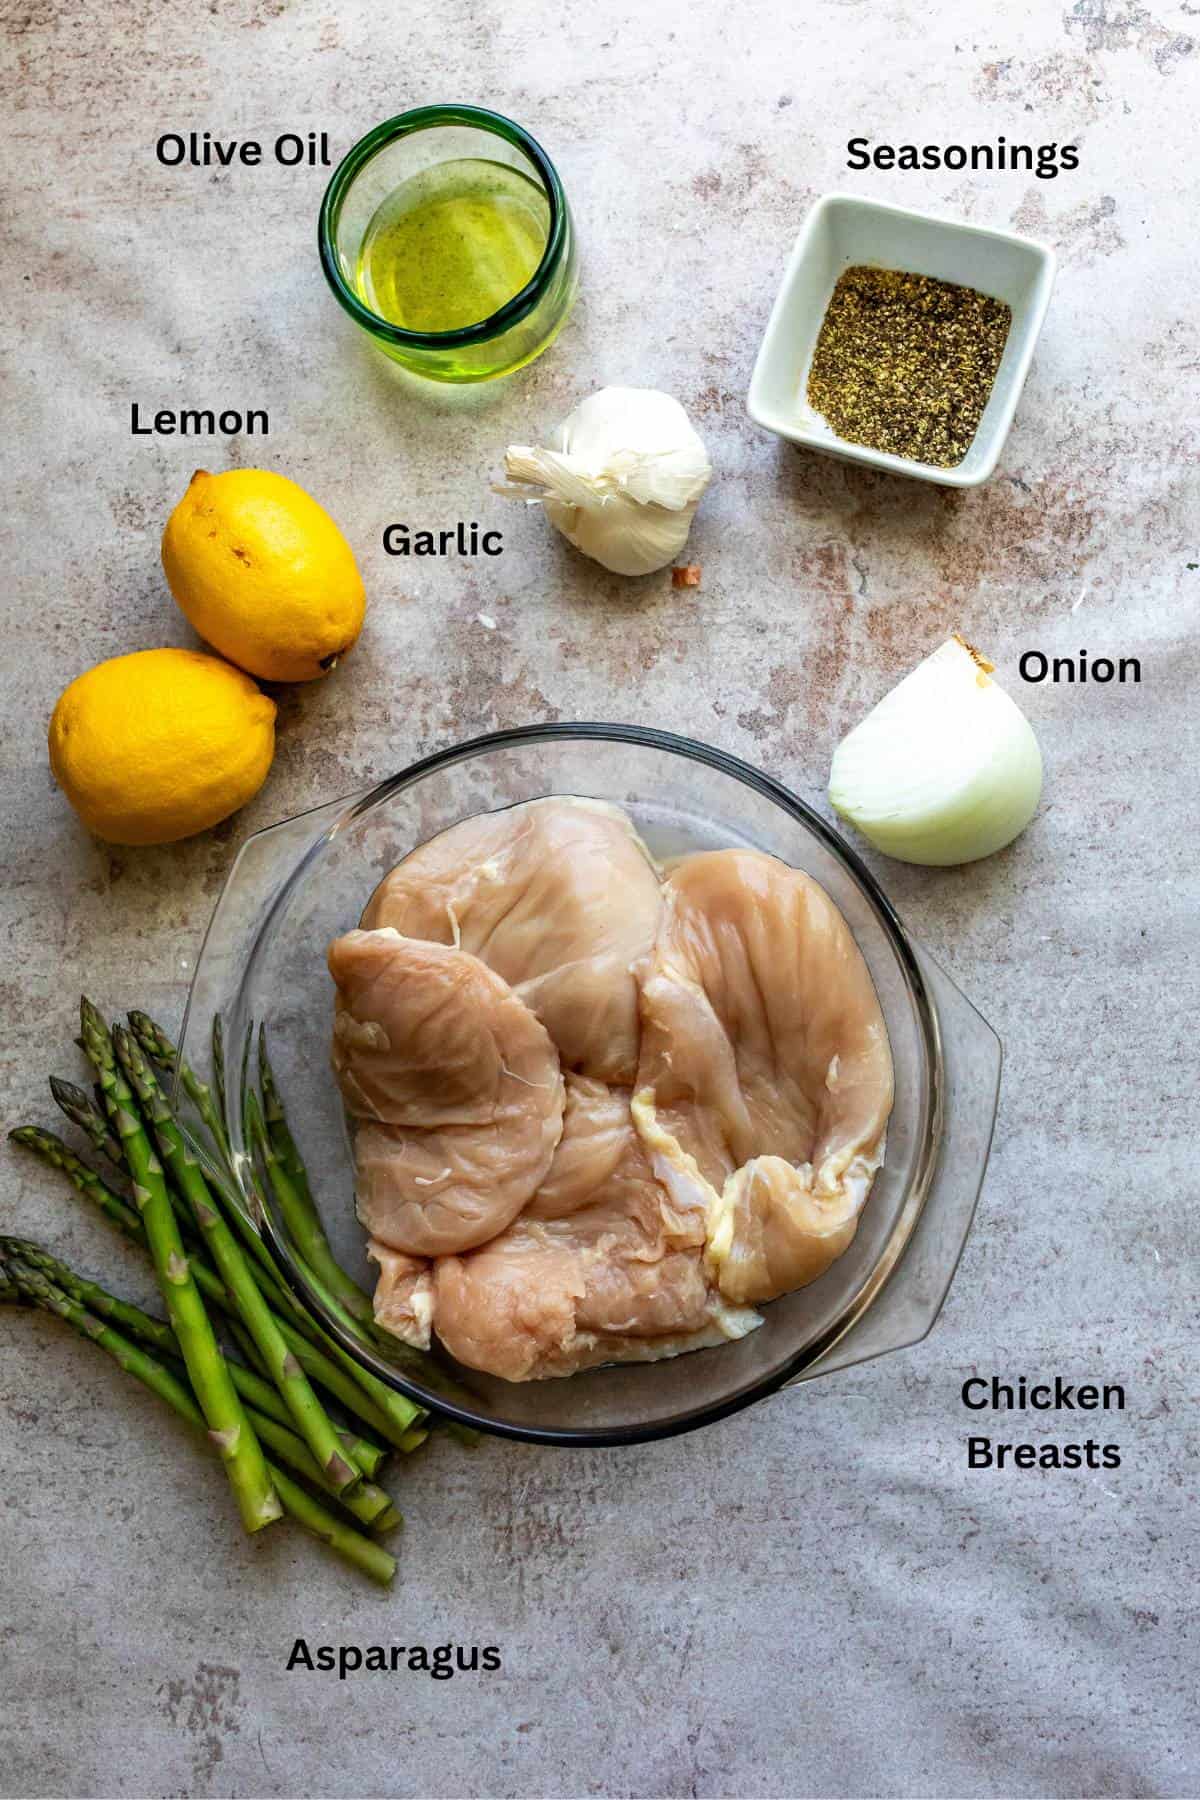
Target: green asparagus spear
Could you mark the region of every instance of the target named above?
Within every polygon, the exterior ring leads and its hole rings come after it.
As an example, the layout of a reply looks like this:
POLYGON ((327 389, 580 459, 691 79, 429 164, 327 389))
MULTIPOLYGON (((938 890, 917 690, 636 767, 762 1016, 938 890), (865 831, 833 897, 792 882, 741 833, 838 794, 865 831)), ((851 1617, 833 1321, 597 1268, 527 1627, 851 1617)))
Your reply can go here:
POLYGON ((228 1147, 228 1122, 226 1110, 226 1077, 222 1019, 218 1012, 213 1017, 210 1030, 210 1051, 216 1097, 216 1106, 221 1128, 217 1138, 219 1142, 228 1147))
POLYGON ((81 1276, 43 1247, 27 1239, 6 1235, 0 1238, 0 1261, 16 1259, 28 1269, 35 1269, 87 1309, 108 1320, 118 1329, 168 1355, 178 1356, 178 1343, 168 1323, 145 1312, 134 1304, 110 1294, 97 1283, 81 1276))
MULTIPOLYGON (((205 1430, 205 1417, 182 1382, 152 1356, 90 1312, 38 1271, 13 1260, 7 1266, 21 1288, 48 1311, 64 1319, 80 1334, 104 1349, 126 1372, 134 1376, 195 1427, 205 1430)), ((274 1465, 265 1465, 284 1509, 301 1524, 382 1585, 390 1584, 395 1572, 395 1559, 379 1546, 343 1522, 274 1465)), ((207 1436, 228 1468, 227 1454, 218 1434, 209 1429, 207 1436)))
POLYGON ((163 1094, 132 1033, 117 1025, 111 1034, 116 1057, 147 1118, 168 1173, 190 1209, 228 1294, 232 1297, 270 1377, 290 1411, 295 1426, 323 1470, 325 1482, 339 1495, 362 1479, 359 1470, 344 1455, 334 1427, 297 1359, 289 1351, 243 1252, 212 1197, 196 1160, 173 1117, 163 1094))
MULTIPOLYGON (((413 1428, 428 1416, 422 1409, 413 1406, 410 1419, 410 1404, 366 1369, 304 1311, 274 1272, 275 1265, 251 1226, 245 1225, 244 1242, 255 1242, 266 1260, 266 1268, 255 1270, 255 1280, 275 1312, 279 1328, 288 1346, 310 1378, 325 1387, 339 1402, 389 1443, 400 1448, 413 1428)), ((199 1268, 196 1277, 207 1295, 199 1268)), ((230 1208, 240 1224, 243 1216, 230 1208)), ((225 1189, 217 1190, 224 1200, 225 1189)))
POLYGON ((29 1304, 28 1297, 23 1294, 4 1266, 0 1262, 0 1304, 29 1304))
POLYGON ((357 1465, 368 1480, 377 1478, 387 1460, 387 1452, 372 1441, 345 1427, 339 1427, 339 1438, 346 1453, 357 1465))
MULTIPOLYGON (((91 1311, 111 1321, 119 1330, 173 1358, 179 1356, 178 1344, 167 1322, 157 1319, 130 1302, 118 1299, 98 1284, 79 1275, 42 1247, 24 1239, 0 1236, 0 1270, 5 1254, 18 1256, 22 1262, 37 1269, 91 1311)), ((257 1414, 265 1416, 284 1426, 290 1426, 290 1413, 272 1384, 250 1369, 227 1357, 230 1374, 241 1397, 257 1414)), ((369 1478, 377 1476, 387 1458, 378 1446, 352 1432, 339 1430, 338 1436, 343 1449, 369 1478)), ((258 1432, 259 1419, 253 1421, 258 1432)))
MULTIPOLYGON (((110 1130, 100 1111, 105 1095, 101 1083, 94 1084, 98 1102, 94 1107, 81 1088, 52 1076, 49 1083, 55 1100, 66 1115, 85 1132, 95 1146, 127 1176, 125 1155, 119 1140, 110 1130)), ((41 1142, 35 1141, 36 1127, 21 1127, 10 1136, 36 1150, 49 1160, 65 1168, 80 1191, 88 1192, 88 1187, 80 1187, 81 1179, 95 1184, 101 1178, 79 1162, 69 1148, 51 1134, 41 1133, 41 1142), (69 1169, 62 1158, 66 1158, 75 1166, 69 1169)), ((179 1216, 181 1234, 187 1242, 195 1239, 194 1228, 187 1216, 179 1216)), ((129 1235, 127 1223, 110 1212, 109 1216, 129 1235)), ((107 1212, 108 1206, 93 1187, 92 1194, 107 1212)), ((78 1041, 85 1054, 87 1047, 82 1037, 78 1041)))
POLYGON ((372 1301, 336 1260, 314 1202, 305 1165, 290 1129, 268 1055, 265 1024, 260 1026, 258 1052, 266 1141, 289 1179, 275 1194, 293 1243, 319 1279, 357 1321, 369 1325, 373 1323, 372 1301))
MULTIPOLYGON (((294 1176, 289 1166, 289 1159, 272 1139, 256 1098, 251 1092, 247 1101, 247 1134, 264 1164, 277 1202, 316 1289, 350 1329, 374 1325, 372 1302, 338 1266, 326 1242, 326 1258, 341 1278, 335 1288, 303 1250, 294 1219, 303 1207, 294 1176), (366 1311, 346 1306, 342 1290, 347 1282, 366 1311)), ((389 1353, 412 1368, 414 1375, 433 1390, 456 1402, 473 1405, 473 1398, 429 1357, 414 1348, 389 1339, 389 1353)), ((472 1446, 479 1440, 477 1431, 450 1419, 447 1427, 463 1442, 472 1446)), ((260 1061, 264 1055, 263 1042, 260 1038, 260 1061)), ((395 1392, 378 1383, 389 1395, 395 1392)), ((367 1374, 359 1368, 360 1381, 367 1374)), ((317 1229, 324 1242, 318 1218, 317 1229)), ((366 1376, 368 1384, 376 1378, 366 1376)))
MULTIPOLYGON (((75 1326, 78 1331, 108 1350, 126 1371, 135 1375, 185 1416, 194 1416, 194 1422, 205 1430, 205 1422, 184 1385, 154 1358, 86 1308, 40 1270, 15 1255, 6 1255, 5 1265, 10 1277, 36 1303, 75 1326)), ((223 1455, 221 1445, 214 1446, 223 1455)))
MULTIPOLYGON (((324 1336, 277 1282, 260 1274, 255 1278, 277 1310, 278 1325, 287 1345, 311 1379, 320 1383, 371 1430, 398 1448, 407 1448, 406 1437, 425 1415, 364 1369, 339 1345, 324 1336)), ((57 1137, 33 1125, 19 1127, 10 1133, 12 1139, 62 1170, 85 1197, 91 1199, 123 1234, 144 1245, 146 1240, 142 1221, 129 1205, 57 1137)), ((192 1257, 192 1274, 205 1297, 227 1312, 236 1311, 217 1274, 192 1257)))
MULTIPOLYGON (((287 1346, 311 1379, 317 1382, 336 1398, 343 1407, 389 1443, 398 1446, 403 1435, 360 1383, 370 1379, 354 1360, 330 1340, 320 1337, 315 1326, 303 1314, 299 1314, 308 1335, 279 1310, 276 1314, 277 1324, 287 1346)), ((213 1292, 205 1283, 203 1270, 195 1268, 197 1280, 203 1291, 228 1313, 236 1312, 216 1277, 213 1292)))
POLYGON ((111 1130, 103 1114, 81 1088, 56 1076, 52 1076, 49 1083, 54 1100, 66 1116, 83 1131, 97 1151, 118 1168, 124 1170, 124 1159, 120 1143, 111 1130))
MULTIPOLYGON (((325 1366, 334 1358, 344 1383, 347 1379, 361 1391, 367 1405, 356 1409, 361 1417, 391 1444, 402 1450, 412 1447, 409 1441, 413 1430, 422 1426, 429 1416, 428 1412, 399 1393, 364 1367, 332 1337, 321 1333, 319 1342, 327 1353, 323 1358, 325 1366)), ((289 1329, 281 1320, 281 1329, 297 1356, 301 1356, 300 1342, 305 1341, 294 1327, 289 1329)), ((310 1356, 317 1347, 312 1342, 312 1322, 306 1319, 305 1324, 310 1333, 309 1344, 310 1356)), ((326 1301, 336 1313, 336 1302, 325 1293, 326 1301)), ((314 1286, 319 1285, 309 1271, 314 1286)), ((353 1329, 352 1321, 343 1321, 353 1329)), ((320 1379, 328 1385, 323 1374, 320 1379)))
POLYGON ((362 1524, 377 1533, 392 1529, 401 1522, 401 1516, 387 1493, 374 1483, 363 1481, 348 1492, 335 1494, 323 1476, 319 1465, 301 1438, 293 1431, 272 1418, 251 1412, 255 1429, 266 1448, 296 1473, 334 1498, 362 1524))
POLYGON ((124 1235, 137 1241, 145 1241, 141 1219, 134 1208, 87 1165, 56 1135, 32 1125, 24 1125, 9 1131, 10 1140, 29 1149, 66 1174, 77 1190, 96 1204, 104 1214, 124 1235))
MULTIPOLYGON (((169 1325, 128 1301, 121 1300, 93 1281, 81 1276, 49 1252, 28 1240, 6 1236, 0 1238, 0 1259, 15 1254, 26 1266, 35 1268, 89 1310, 106 1319, 128 1335, 174 1358, 179 1354, 178 1343, 169 1325)), ((290 1424, 290 1414, 271 1383, 226 1357, 232 1380, 244 1402, 284 1425, 290 1424)))
MULTIPOLYGON (((386 1453, 376 1444, 343 1427, 335 1426, 337 1438, 344 1453, 368 1479, 377 1476, 386 1459, 386 1453)), ((290 1416, 271 1383, 253 1372, 258 1366, 256 1346, 239 1317, 234 1314, 226 1319, 227 1327, 250 1366, 244 1373, 261 1388, 266 1388, 274 1400, 276 1409, 269 1414, 284 1424, 290 1423, 290 1416)), ((254 1405, 259 1403, 251 1396, 254 1405)))
MULTIPOLYGON (((136 1212, 58 1138, 31 1124, 14 1129, 9 1137, 64 1172, 77 1190, 93 1202, 126 1237, 148 1248, 143 1222, 136 1212)), ((287 1345, 311 1379, 320 1382, 345 1408, 391 1443, 405 1434, 395 1434, 391 1423, 341 1367, 282 1317, 278 1322, 287 1345)), ((237 1317, 236 1308, 216 1273, 195 1257, 191 1259, 192 1275, 205 1298, 226 1313, 237 1317)), ((378 1467, 365 1466, 356 1453, 354 1459, 368 1476, 377 1472, 378 1467)), ((368 1446, 368 1453, 373 1450, 377 1459, 383 1458, 377 1446, 368 1446)))
MULTIPOLYGON (((27 1269, 36 1270, 76 1302, 131 1337, 158 1350, 178 1369, 178 1343, 168 1325, 79 1275, 40 1246, 22 1238, 0 1237, 0 1272, 11 1257, 27 1269)), ((289 1414, 272 1385, 231 1359, 226 1358, 232 1380, 247 1407, 257 1437, 294 1470, 331 1493, 335 1493, 306 1445, 290 1428, 289 1414)), ((385 1491, 368 1480, 340 1498, 357 1519, 377 1530, 390 1529, 395 1508, 385 1491)))
MULTIPOLYGON (((178 1049, 162 1028, 144 1012, 135 1010, 129 1013, 130 1026, 142 1050, 162 1068, 178 1073, 180 1082, 213 1138, 223 1160, 228 1161, 229 1148, 222 1115, 209 1085, 202 1080, 188 1062, 180 1056, 178 1049)), ((224 1084, 218 1079, 218 1091, 224 1084)))
POLYGON ((272 1464, 272 1474, 282 1501, 289 1515, 313 1534, 327 1543, 334 1551, 382 1586, 390 1586, 397 1566, 395 1557, 381 1546, 337 1517, 298 1484, 272 1464))
POLYGON ((309 1374, 372 1431, 397 1448, 409 1427, 401 1428, 388 1410, 378 1404, 367 1384, 372 1378, 362 1371, 354 1360, 330 1341, 326 1352, 314 1344, 286 1320, 279 1319, 279 1328, 289 1348, 309 1374))
MULTIPOLYGON (((342 1449, 365 1475, 374 1476, 387 1458, 379 1446, 335 1425, 336 1434, 342 1449)), ((227 1327, 246 1360, 250 1370, 262 1369, 265 1376, 265 1371, 253 1340, 239 1316, 232 1311, 226 1320, 227 1327)), ((259 1375, 256 1380, 268 1387, 278 1406, 282 1405, 276 1390, 259 1375)), ((284 1406, 281 1423, 290 1423, 290 1416, 284 1406)), ((280 1413, 272 1412, 272 1417, 280 1417, 280 1413)))
POLYGON ((116 1063, 112 1041, 96 1008, 84 997, 81 1002, 81 1034, 104 1091, 108 1114, 120 1138, 133 1183, 133 1191, 172 1328, 179 1341, 195 1395, 217 1443, 247 1531, 256 1531, 281 1516, 281 1507, 260 1448, 239 1399, 189 1267, 161 1167, 138 1116, 135 1099, 116 1063))
POLYGON ((262 1023, 259 1028, 258 1055, 264 1119, 271 1139, 287 1170, 291 1174, 304 1205, 311 1210, 313 1223, 319 1231, 321 1227, 315 1207, 305 1165, 290 1130, 267 1049, 266 1025, 262 1023))
POLYGON ((239 1314, 235 1312, 226 1316, 225 1325, 248 1366, 265 1378, 269 1378, 266 1365, 254 1342, 253 1338, 245 1327, 239 1314))
MULTIPOLYGON (((30 1149, 66 1174, 78 1191, 91 1198, 124 1235, 144 1244, 145 1236, 140 1217, 128 1201, 109 1186, 100 1175, 86 1164, 58 1137, 35 1126, 28 1125, 16 1128, 9 1132, 10 1139, 30 1149)), ((180 1220, 180 1230, 186 1241, 195 1237, 188 1220, 180 1220)), ((123 1174, 128 1174, 123 1153, 119 1163, 123 1174)))
MULTIPOLYGON (((344 1366, 348 1362, 356 1378, 371 1398, 389 1419, 395 1431, 402 1435, 426 1416, 420 1408, 359 1365, 351 1355, 330 1338, 329 1349, 344 1366)), ((290 1201, 291 1180, 271 1146, 256 1095, 250 1090, 245 1101, 248 1138, 266 1167, 270 1184, 282 1211, 290 1201)), ((311 1282, 329 1307, 354 1332, 360 1327, 334 1295, 330 1294, 314 1271, 308 1266, 307 1273, 311 1282)), ((390 1441, 398 1443, 399 1439, 389 1432, 390 1441)))
MULTIPOLYGON (((263 1416, 291 1431, 291 1415, 271 1381, 258 1374, 254 1369, 226 1357, 234 1383, 243 1399, 252 1410, 252 1422, 259 1437, 276 1448, 276 1439, 266 1439, 260 1426, 263 1416)), ((337 1439, 346 1457, 356 1465, 368 1481, 378 1475, 386 1459, 385 1452, 378 1446, 350 1431, 335 1427, 337 1439)), ((351 1488, 339 1497, 354 1512, 353 1498, 359 1489, 351 1488)), ((303 1440, 296 1437, 315 1471, 320 1468, 303 1440)), ((238 1329, 239 1321, 229 1320, 231 1327, 240 1341, 244 1328, 238 1329)), ((130 1320, 126 1326, 135 1337, 142 1335, 130 1320)), ((337 1492, 321 1476, 321 1484, 330 1492, 337 1492)), ((288 1459, 291 1466, 305 1472, 293 1457, 288 1459)), ((102 1306, 93 1306, 92 1310, 104 1312, 102 1306)), ((86 1295, 80 1294, 85 1305, 89 1303, 86 1295)), ((253 1340, 246 1335, 246 1342, 252 1345, 253 1340)), ((177 1354, 177 1345, 172 1344, 172 1350, 177 1354)))
MULTIPOLYGON (((428 1416, 421 1409, 413 1407, 409 1424, 409 1403, 366 1370, 299 1307, 285 1287, 256 1270, 256 1280, 275 1309, 278 1326, 288 1346, 310 1378, 328 1390, 341 1404, 389 1444, 402 1449, 413 1428, 428 1416), (390 1404, 392 1396, 400 1403, 397 1407, 390 1404)), ((214 1293, 211 1297, 229 1313, 231 1304, 214 1293)), ((209 1294, 199 1267, 195 1272, 204 1293, 209 1294)))
MULTIPOLYGON (((253 1271, 254 1283, 275 1311, 275 1322, 288 1350, 311 1381, 319 1382, 349 1411, 395 1446, 424 1415, 414 1408, 410 1419, 408 1402, 395 1395, 400 1406, 381 1405, 379 1395, 392 1397, 392 1390, 361 1369, 353 1357, 323 1335, 276 1276, 270 1254, 230 1201, 229 1210, 244 1225, 245 1239, 258 1252, 266 1267, 253 1271)), ((211 1275, 193 1258, 193 1273, 204 1294, 234 1318, 240 1315, 237 1307, 218 1274, 211 1275)), ((383 1457, 377 1446, 366 1446, 367 1460, 377 1462, 383 1457)), ((362 1469, 363 1464, 357 1454, 352 1460, 362 1469)), ((223 1187, 217 1191, 228 1200, 223 1187)))
MULTIPOLYGON (((396 1445, 425 1416, 421 1409, 362 1368, 354 1358, 333 1340, 320 1333, 319 1348, 328 1357, 332 1356, 349 1375, 352 1383, 364 1390, 372 1409, 366 1421, 378 1430, 386 1418, 388 1440, 396 1445)), ((222 1185, 213 1184, 243 1242, 263 1271, 254 1277, 277 1312, 287 1313, 294 1328, 312 1340, 317 1335, 312 1323, 275 1279, 274 1265, 264 1243, 245 1218, 239 1201, 222 1185)), ((183 1061, 179 1076, 227 1161, 228 1142, 222 1117, 215 1110, 212 1092, 183 1061)), ((138 1042, 161 1066, 174 1068, 179 1060, 175 1045, 145 1012, 130 1013, 131 1027, 138 1042)), ((337 1264, 326 1242, 327 1260, 356 1299, 357 1323, 373 1318, 370 1301, 337 1264)), ((213 1063, 218 1100, 224 1095, 224 1049, 219 1015, 213 1021, 213 1063)), ((292 1205, 295 1187, 281 1170, 281 1180, 271 1182, 282 1212, 286 1204, 295 1216, 300 1209, 292 1205)), ((253 1116, 264 1141, 268 1139, 256 1098, 251 1093, 247 1101, 248 1120, 253 1116)), ((310 1375, 312 1370, 293 1343, 291 1347, 310 1375)), ((326 1241, 314 1208, 320 1240, 326 1241)), ((343 1388, 332 1388, 345 1403, 343 1388)), ((342 1312, 348 1310, 337 1295, 342 1312)))

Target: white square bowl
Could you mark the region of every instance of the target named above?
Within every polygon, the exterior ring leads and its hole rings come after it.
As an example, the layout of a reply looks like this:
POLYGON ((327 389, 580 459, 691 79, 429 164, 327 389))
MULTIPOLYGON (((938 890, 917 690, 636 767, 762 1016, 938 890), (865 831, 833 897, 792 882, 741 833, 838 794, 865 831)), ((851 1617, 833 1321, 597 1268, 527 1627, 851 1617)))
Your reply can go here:
POLYGON ((810 449, 885 470, 953 487, 978 486, 993 473, 1027 375, 1051 294, 1056 260, 1051 250, 1027 238, 841 194, 825 195, 810 211, 791 255, 754 367, 748 398, 749 416, 773 433, 810 449), (814 348, 835 284, 845 269, 862 263, 905 271, 973 288, 1010 305, 1013 319, 1001 363, 971 447, 958 466, 944 468, 855 444, 839 436, 807 401, 807 381, 814 348))

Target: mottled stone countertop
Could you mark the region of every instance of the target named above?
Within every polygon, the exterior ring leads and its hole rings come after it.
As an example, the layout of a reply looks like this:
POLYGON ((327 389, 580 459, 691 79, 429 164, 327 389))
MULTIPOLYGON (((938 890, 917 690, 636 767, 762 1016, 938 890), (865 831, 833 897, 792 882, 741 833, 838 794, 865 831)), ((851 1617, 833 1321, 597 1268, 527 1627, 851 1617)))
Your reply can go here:
MULTIPOLYGON (((204 925, 236 847, 252 829, 370 781, 434 747, 500 725, 587 716, 661 724, 756 760, 820 808, 833 743, 899 675, 956 627, 988 649, 1036 724, 1049 773, 1039 818, 1013 849, 973 868, 926 872, 867 855, 908 924, 995 1024, 1008 1052, 997 1141, 974 1232, 939 1326, 920 1346, 792 1391, 713 1429, 653 1448, 573 1454, 493 1443, 471 1458, 442 1443, 405 1473, 401 1579, 383 1599, 293 1530, 242 1540, 217 1472, 157 1405, 51 1320, 0 1317, 4 1485, 0 1502, 0 1786, 7 1795, 1174 1795, 1200 1791, 1196 1714, 1197 762, 1196 82, 1200 21, 1188 0, 1024 0, 989 8, 913 0, 504 6, 481 0, 385 9, 366 0, 14 1, 6 7, 4 662, 3 1117, 51 1119, 45 1073, 73 1071, 73 1011, 82 986, 113 1011, 138 1002, 177 1023, 204 925), (190 637, 163 586, 157 535, 195 464, 259 460, 284 469, 325 501, 359 551, 372 601, 364 639, 335 679, 283 699, 277 767, 256 802, 218 831, 176 848, 131 853, 89 840, 49 778, 44 725, 61 686, 95 659, 190 637), (965 495, 871 475, 785 447, 749 423, 743 403, 755 350, 788 249, 812 200, 838 188, 1032 233, 1057 248, 1060 274, 1031 378, 995 479, 965 495), (335 157, 380 117, 435 98, 477 99, 528 123, 557 161, 579 220, 585 285, 574 321, 549 355, 513 381, 455 397, 397 381, 331 300, 313 250, 322 171, 164 169, 153 156, 160 132, 328 130, 335 157), (630 380, 676 393, 706 435, 718 473, 691 538, 701 589, 610 579, 554 541, 541 519, 488 493, 502 447, 552 425, 591 387, 630 380), (959 1385, 971 1371, 1124 1381, 1129 1406, 1098 1429, 1122 1448, 1116 1472, 969 1472, 959 1385), (847 173, 846 140, 972 142, 1078 142, 1074 174, 847 173), (285 1672, 297 1635, 315 1642, 494 1642, 503 1671, 469 1678, 285 1672), (268 407, 270 446, 130 436, 131 405, 268 407), (502 559, 401 564, 380 551, 386 520, 447 525, 464 516, 504 525, 502 559), (1022 649, 1139 656, 1141 686, 1023 687, 1014 670, 1022 649)), ((2 1219, 145 1298, 145 1273, 46 1171, 5 1152, 2 1219)), ((988 1421, 999 1436, 1082 1440, 1088 1423, 1031 1414, 988 1421)))

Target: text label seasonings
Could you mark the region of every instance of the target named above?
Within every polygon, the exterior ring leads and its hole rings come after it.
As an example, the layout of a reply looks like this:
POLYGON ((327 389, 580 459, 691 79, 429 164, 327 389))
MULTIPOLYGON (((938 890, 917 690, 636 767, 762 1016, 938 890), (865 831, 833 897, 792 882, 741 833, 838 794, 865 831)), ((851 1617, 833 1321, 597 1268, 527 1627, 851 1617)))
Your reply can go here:
POLYGON ((862 265, 847 269, 837 282, 821 327, 807 383, 807 399, 840 437, 866 447, 944 468, 956 466, 970 449, 1001 361, 1012 318, 1010 306, 973 289, 907 272, 862 265))

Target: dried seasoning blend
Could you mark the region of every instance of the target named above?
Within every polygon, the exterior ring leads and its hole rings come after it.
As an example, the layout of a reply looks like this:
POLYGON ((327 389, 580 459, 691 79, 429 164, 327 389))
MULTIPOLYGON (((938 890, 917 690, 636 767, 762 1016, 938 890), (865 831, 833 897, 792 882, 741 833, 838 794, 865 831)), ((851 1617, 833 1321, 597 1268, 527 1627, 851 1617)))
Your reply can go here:
POLYGON ((847 269, 836 284, 820 330, 807 383, 807 399, 840 437, 873 449, 946 468, 960 464, 971 445, 1001 361, 1012 318, 1009 305, 970 288, 903 271, 860 265, 847 269))

